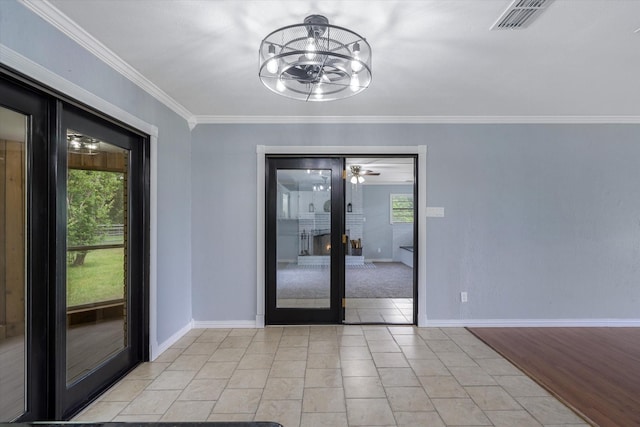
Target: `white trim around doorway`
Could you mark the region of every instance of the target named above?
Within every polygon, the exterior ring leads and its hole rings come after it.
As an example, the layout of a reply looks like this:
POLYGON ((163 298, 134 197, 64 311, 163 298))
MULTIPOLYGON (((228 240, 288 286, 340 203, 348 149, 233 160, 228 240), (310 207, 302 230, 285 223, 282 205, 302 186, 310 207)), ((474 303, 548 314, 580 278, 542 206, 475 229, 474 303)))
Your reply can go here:
POLYGON ((417 146, 272 146, 258 145, 256 149, 257 155, 257 244, 257 292, 256 327, 261 328, 265 325, 265 237, 266 226, 265 221, 266 216, 265 205, 265 166, 266 156, 275 154, 290 155, 328 155, 351 156, 382 155, 417 155, 418 169, 417 183, 418 187, 418 211, 416 216, 418 231, 418 240, 416 244, 419 256, 417 276, 418 296, 418 315, 417 320, 418 326, 426 326, 427 322, 426 307, 426 284, 425 280, 426 264, 426 259, 424 255, 426 244, 426 211, 427 203, 426 180, 427 147, 423 145, 417 146))

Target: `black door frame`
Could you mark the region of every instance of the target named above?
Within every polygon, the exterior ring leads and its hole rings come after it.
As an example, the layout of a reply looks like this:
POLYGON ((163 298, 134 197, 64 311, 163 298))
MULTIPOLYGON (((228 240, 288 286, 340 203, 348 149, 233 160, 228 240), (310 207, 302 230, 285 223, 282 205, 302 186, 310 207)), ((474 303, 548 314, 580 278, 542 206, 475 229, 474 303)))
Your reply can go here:
POLYGON ((344 316, 344 310, 342 306, 344 288, 341 284, 341 279, 344 275, 344 256, 345 246, 342 242, 342 236, 344 232, 344 202, 343 157, 317 156, 267 156, 265 172, 266 186, 266 234, 265 247, 266 260, 265 319, 266 324, 290 324, 299 323, 332 324, 341 323, 344 316), (277 262, 276 248, 277 236, 277 169, 320 169, 331 170, 331 263, 330 284, 331 288, 330 309, 301 308, 276 308, 276 284, 277 262))
POLYGON ((26 277, 27 345, 26 412, 16 421, 55 420, 69 419, 140 362, 149 360, 150 176, 150 137, 130 127, 0 64, 0 105, 27 115, 30 136, 27 142, 27 272, 26 277), (65 304, 64 264, 66 259, 66 208, 62 191, 66 185, 66 129, 63 125, 64 111, 72 111, 112 131, 126 134, 135 139, 136 149, 130 160, 130 170, 137 169, 136 175, 130 173, 130 212, 137 211, 135 223, 129 224, 130 236, 134 241, 129 252, 129 271, 130 285, 134 280, 141 285, 131 296, 138 306, 131 305, 127 308, 130 331, 128 343, 136 345, 127 354, 114 356, 115 366, 109 366, 109 360, 97 370, 98 375, 91 374, 66 388, 66 340, 66 313, 61 311, 65 304))

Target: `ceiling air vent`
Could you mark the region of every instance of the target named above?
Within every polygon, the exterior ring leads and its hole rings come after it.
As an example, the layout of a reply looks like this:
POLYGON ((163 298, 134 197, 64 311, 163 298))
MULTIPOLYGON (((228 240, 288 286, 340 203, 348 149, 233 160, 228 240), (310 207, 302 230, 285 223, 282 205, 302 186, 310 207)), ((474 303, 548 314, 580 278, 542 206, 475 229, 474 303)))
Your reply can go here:
POLYGON ((513 2, 504 12, 491 28, 491 30, 516 29, 520 29, 528 27, 534 19, 538 17, 554 0, 514 0, 513 2))

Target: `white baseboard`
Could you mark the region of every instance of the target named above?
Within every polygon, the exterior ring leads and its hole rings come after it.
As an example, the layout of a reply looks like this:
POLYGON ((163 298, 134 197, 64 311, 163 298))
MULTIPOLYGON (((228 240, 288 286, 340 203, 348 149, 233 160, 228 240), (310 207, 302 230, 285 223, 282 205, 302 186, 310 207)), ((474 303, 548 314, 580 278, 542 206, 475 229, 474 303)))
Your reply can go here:
POLYGON ((156 346, 152 346, 151 351, 150 360, 152 361, 156 359, 157 357, 174 344, 188 332, 193 328, 193 320, 186 325, 162 343, 156 346))
POLYGON ((443 328, 450 327, 640 327, 640 319, 425 319, 423 323, 419 321, 419 326, 430 327, 439 327, 443 328))
POLYGON ((429 321, 425 315, 423 314, 418 313, 417 324, 418 327, 429 327, 429 321))
POLYGON ((256 321, 246 320, 233 320, 231 321, 193 321, 193 327, 196 328, 257 328, 256 321))

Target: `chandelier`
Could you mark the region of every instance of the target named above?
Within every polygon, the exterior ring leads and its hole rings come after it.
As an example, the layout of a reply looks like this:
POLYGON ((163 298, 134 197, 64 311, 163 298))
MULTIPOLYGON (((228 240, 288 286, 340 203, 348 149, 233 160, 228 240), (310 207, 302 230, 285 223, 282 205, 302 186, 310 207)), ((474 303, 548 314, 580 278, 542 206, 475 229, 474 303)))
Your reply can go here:
POLYGON ((94 155, 98 154, 100 147, 100 140, 90 137, 84 135, 72 130, 67 130, 67 142, 69 151, 81 154, 94 155))
POLYGON ((283 27, 272 32, 262 40, 259 52, 259 76, 263 84, 275 93, 291 98, 306 101, 329 101, 348 97, 361 92, 368 87, 372 79, 371 64, 371 47, 365 39, 351 30, 329 24, 326 17, 319 15, 310 15, 304 19, 304 23, 283 27))

